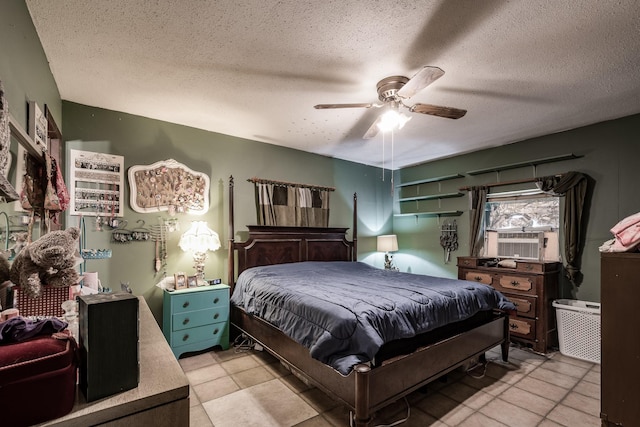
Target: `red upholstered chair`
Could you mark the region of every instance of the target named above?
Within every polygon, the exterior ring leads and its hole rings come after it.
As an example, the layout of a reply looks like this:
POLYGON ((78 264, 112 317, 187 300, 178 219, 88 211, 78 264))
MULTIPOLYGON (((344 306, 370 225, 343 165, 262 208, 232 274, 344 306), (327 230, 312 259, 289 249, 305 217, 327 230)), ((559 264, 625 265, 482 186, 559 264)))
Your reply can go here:
POLYGON ((78 359, 77 344, 73 338, 63 333, 56 333, 57 338, 50 336, 40 336, 23 342, 0 345, 0 401, 3 409, 0 417, 2 426, 28 426, 63 416, 71 411, 75 402, 78 359))

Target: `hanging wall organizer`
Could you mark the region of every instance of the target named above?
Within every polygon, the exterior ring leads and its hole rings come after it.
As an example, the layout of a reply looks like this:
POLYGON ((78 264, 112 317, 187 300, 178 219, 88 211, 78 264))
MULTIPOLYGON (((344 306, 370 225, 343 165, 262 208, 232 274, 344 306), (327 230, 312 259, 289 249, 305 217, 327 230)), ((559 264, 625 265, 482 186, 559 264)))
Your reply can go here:
MULTIPOLYGON (((124 179, 123 172, 124 160, 123 156, 77 150, 71 149, 70 154, 70 168, 71 172, 70 193, 72 195, 70 203, 70 214, 101 217, 119 217, 123 215, 121 203, 122 189, 124 179)), ((102 222, 101 218, 97 222, 96 227, 100 228, 102 222)))

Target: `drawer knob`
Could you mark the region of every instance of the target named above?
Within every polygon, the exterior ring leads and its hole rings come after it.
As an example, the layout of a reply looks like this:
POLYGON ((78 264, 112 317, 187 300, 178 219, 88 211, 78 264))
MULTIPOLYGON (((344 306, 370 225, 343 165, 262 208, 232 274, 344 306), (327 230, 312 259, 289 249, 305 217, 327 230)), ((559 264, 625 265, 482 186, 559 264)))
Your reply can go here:
POLYGON ((183 308, 187 308, 190 304, 189 301, 185 301, 183 304, 183 308))
POLYGON ((216 335, 219 331, 219 330, 217 327, 215 330, 214 328, 213 335, 216 335))
POLYGON ((217 296, 215 299, 214 297, 213 303, 216 304, 219 302, 219 298, 217 296))
POLYGON ((213 317, 213 319, 218 319, 219 315, 219 313, 215 313, 213 317))
POLYGON ((518 281, 514 280, 510 282, 512 286, 516 287, 519 286, 520 283, 518 281))
POLYGON ((479 282, 482 281, 482 277, 478 276, 474 277, 474 280, 479 281, 479 282))
POLYGON ((185 318, 182 323, 184 324, 182 325, 187 325, 189 322, 190 321, 189 318, 185 318))
POLYGON ((514 306, 518 307, 520 305, 516 302, 514 301, 510 301, 514 304, 514 306))
POLYGON ((182 339, 183 341, 187 341, 189 338, 189 334, 185 334, 182 339))
POLYGON ((514 323, 510 323, 509 325, 510 329, 515 330, 519 329, 518 328, 518 325, 514 323))

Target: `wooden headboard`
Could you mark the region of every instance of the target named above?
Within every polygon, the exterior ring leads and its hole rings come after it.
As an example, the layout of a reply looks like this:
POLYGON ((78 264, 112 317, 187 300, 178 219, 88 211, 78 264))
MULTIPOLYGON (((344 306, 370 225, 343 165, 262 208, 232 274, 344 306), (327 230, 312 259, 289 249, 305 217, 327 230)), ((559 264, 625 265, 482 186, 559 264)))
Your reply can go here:
POLYGON ((229 271, 228 284, 233 288, 236 277, 236 258, 238 275, 246 269, 257 266, 307 261, 357 261, 357 197, 354 193, 353 226, 353 236, 352 241, 348 241, 346 237, 347 228, 337 228, 265 226, 249 225, 249 238, 244 242, 235 242, 233 195, 233 177, 230 177, 229 186, 229 271))

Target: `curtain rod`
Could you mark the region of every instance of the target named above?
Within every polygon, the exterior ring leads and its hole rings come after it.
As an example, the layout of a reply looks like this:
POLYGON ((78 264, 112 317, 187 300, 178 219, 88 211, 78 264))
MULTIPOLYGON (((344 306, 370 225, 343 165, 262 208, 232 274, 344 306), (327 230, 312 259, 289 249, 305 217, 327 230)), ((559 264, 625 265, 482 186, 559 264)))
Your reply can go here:
POLYGON ((335 191, 335 187, 329 187, 316 185, 296 183, 282 181, 278 181, 254 177, 247 179, 248 182, 268 184, 273 184, 277 185, 286 186, 306 188, 316 189, 330 191, 335 191))
MULTIPOLYGON (((493 187, 510 185, 517 184, 533 182, 537 182, 550 176, 545 176, 543 177, 539 177, 524 179, 492 183, 488 184, 478 185, 478 187, 493 187)), ((473 187, 464 187, 458 189, 461 191, 469 191, 473 187)), ((552 177, 562 177, 562 174, 555 174, 557 175, 552 175, 552 177)))

